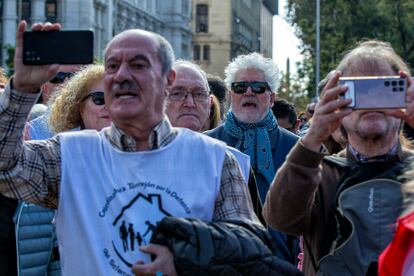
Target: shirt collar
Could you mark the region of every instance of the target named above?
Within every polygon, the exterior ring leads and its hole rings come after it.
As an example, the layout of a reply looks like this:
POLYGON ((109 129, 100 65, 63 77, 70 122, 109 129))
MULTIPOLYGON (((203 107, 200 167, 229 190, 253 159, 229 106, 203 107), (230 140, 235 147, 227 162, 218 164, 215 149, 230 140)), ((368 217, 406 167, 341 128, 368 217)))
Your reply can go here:
MULTIPOLYGON (((169 144, 176 136, 178 132, 177 129, 173 128, 167 117, 164 117, 162 121, 157 125, 155 127, 148 137, 148 141, 152 150, 158 149, 163 147, 169 144)), ((135 139, 128 135, 124 133, 121 129, 117 127, 113 124, 104 130, 105 135, 114 147, 120 150, 127 152, 136 152, 136 144, 135 139)))
POLYGON ((399 143, 398 142, 385 154, 377 156, 369 157, 360 153, 350 144, 348 144, 348 150, 351 155, 358 161, 362 162, 379 161, 385 161, 397 156, 398 154, 399 143))

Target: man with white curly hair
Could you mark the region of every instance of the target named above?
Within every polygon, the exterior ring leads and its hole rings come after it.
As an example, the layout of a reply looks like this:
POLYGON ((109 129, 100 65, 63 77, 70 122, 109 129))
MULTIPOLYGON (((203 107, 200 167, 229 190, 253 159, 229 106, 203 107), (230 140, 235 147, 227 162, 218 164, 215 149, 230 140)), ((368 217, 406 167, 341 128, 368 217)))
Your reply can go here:
MULTIPOLYGON (((230 109, 223 124, 215 129, 205 133, 210 136, 226 142, 229 146, 234 147, 250 156, 251 166, 255 175, 261 200, 264 202, 267 192, 277 170, 284 161, 287 154, 298 139, 295 135, 277 125, 277 121, 271 109, 275 99, 279 76, 279 70, 272 60, 264 57, 258 53, 237 56, 225 69, 225 82, 230 91, 230 109)), ((282 233, 271 230, 270 231, 277 245, 276 255, 292 263, 296 263, 296 243, 295 238, 288 237, 282 233)))

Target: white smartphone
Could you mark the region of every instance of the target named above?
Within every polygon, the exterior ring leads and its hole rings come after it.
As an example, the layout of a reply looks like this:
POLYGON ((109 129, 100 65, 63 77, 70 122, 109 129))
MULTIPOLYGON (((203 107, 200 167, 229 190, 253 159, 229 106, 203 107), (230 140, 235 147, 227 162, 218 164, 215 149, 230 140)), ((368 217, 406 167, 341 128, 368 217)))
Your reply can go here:
POLYGON ((372 77, 341 77, 339 80, 339 84, 348 86, 348 90, 343 94, 342 98, 352 99, 352 102, 347 107, 354 109, 387 109, 406 108, 406 102, 407 80, 398 76, 374 76, 372 77))

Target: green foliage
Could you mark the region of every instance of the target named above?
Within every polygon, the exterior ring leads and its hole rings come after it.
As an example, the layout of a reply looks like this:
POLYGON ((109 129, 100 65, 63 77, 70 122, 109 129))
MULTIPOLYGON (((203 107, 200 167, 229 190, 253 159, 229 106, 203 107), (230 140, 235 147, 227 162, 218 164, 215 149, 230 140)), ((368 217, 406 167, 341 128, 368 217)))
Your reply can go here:
POLYGON ((281 83, 277 92, 277 96, 278 98, 287 100, 295 105, 297 113, 304 110, 312 97, 312 91, 307 90, 309 80, 305 73, 313 70, 307 67, 311 64, 309 59, 305 59, 303 62, 297 65, 297 74, 291 75, 288 73, 282 73, 281 83))
POLYGON ((14 61, 15 47, 9 44, 3 46, 6 51, 6 56, 7 54, 6 60, 6 64, 8 68, 7 73, 6 71, 6 76, 10 78, 13 73, 14 65, 14 61))
MULTIPOLYGON (((414 1, 394 0, 320 0, 320 72, 321 80, 330 71, 335 69, 345 52, 356 46, 359 41, 369 39, 376 39, 390 42, 398 54, 409 64, 414 64, 414 1)), ((288 9, 287 20, 295 27, 297 36, 302 40, 301 52, 310 56, 310 60, 305 60, 301 73, 309 79, 307 90, 314 95, 315 87, 315 78, 314 73, 316 53, 316 1, 302 0, 288 0, 288 9)))

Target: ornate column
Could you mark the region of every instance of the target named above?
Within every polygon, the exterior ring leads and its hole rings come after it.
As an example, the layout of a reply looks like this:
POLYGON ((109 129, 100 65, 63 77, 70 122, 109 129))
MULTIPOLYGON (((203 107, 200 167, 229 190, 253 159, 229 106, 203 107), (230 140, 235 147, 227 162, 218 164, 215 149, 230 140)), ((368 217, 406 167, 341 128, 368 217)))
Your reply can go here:
POLYGON ((32 0, 31 5, 31 21, 32 23, 39 22, 43 22, 46 20, 45 13, 45 0, 32 0))
POLYGON ((17 0, 9 0, 7 1, 3 1, 3 11, 2 40, 3 38, 2 45, 2 64, 4 68, 6 66, 5 61, 7 57, 7 53, 3 46, 8 45, 15 46, 15 42, 17 27, 17 18, 18 20, 17 11, 17 0))

